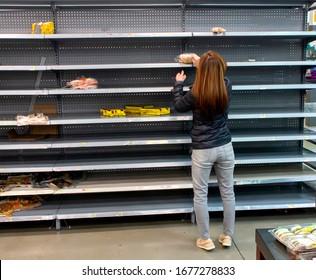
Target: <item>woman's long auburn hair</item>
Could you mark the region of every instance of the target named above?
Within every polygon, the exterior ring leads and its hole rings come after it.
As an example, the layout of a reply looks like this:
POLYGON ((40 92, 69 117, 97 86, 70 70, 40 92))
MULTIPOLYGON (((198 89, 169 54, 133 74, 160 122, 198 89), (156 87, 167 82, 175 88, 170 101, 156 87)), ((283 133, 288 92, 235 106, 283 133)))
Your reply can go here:
POLYGON ((195 81, 192 88, 192 92, 196 99, 196 107, 200 110, 200 114, 203 119, 208 120, 213 120, 217 114, 224 113, 228 106, 228 98, 226 86, 224 78, 227 68, 227 64, 225 60, 217 53, 213 51, 209 51, 201 56, 198 67, 196 73, 195 81))

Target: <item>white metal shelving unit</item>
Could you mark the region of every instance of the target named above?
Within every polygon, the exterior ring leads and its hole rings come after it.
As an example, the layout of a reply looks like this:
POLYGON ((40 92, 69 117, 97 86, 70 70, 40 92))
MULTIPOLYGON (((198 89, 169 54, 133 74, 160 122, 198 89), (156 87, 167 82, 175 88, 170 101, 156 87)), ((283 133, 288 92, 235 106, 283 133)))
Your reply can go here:
MULTIPOLYGON (((55 220, 58 229, 62 219, 179 213, 193 213, 189 148, 191 142, 188 132, 192 119, 192 113, 183 114, 172 112, 170 116, 148 117, 131 116, 116 118, 101 117, 98 111, 101 107, 115 108, 131 104, 149 104, 172 107, 172 79, 179 69, 186 69, 188 80, 185 91, 194 78, 194 67, 173 60, 182 52, 195 52, 200 54, 209 49, 219 49, 228 62, 228 75, 233 83, 232 103, 229 117, 236 154, 236 170, 235 175, 237 210, 315 207, 315 194, 305 187, 304 182, 314 182, 316 172, 308 163, 316 161, 316 155, 302 146, 303 141, 316 139, 316 134, 303 128, 304 117, 316 117, 313 107, 304 106, 304 92, 309 89, 315 89, 316 84, 304 84, 304 69, 316 66, 315 61, 306 61, 304 54, 306 41, 315 39, 316 31, 306 31, 306 1, 278 1, 271 3, 260 1, 246 1, 248 5, 231 1, 162 1, 159 5, 154 1, 135 1, 131 2, 105 0, 89 6, 80 1, 75 5, 68 1, 53 1, 53 8, 40 0, 38 6, 24 0, 8 11, 8 4, 0 0, 0 13, 5 22, 0 29, 0 69, 3 76, 0 86, 1 109, 0 122, 0 148, 3 152, 0 168, 2 174, 33 172, 60 172, 83 171, 87 173, 87 179, 71 189, 15 189, 0 195, 5 196, 42 194, 49 198, 46 206, 16 214, 0 221, 55 220), (6 130, 11 127, 21 130, 14 119, 17 114, 27 113, 34 98, 41 104, 57 104, 58 116, 50 118, 48 125, 58 125, 60 134, 58 138, 24 142, 11 142, 6 137, 6 130), (55 20, 57 35, 30 35, 30 26, 14 26, 19 17, 30 24, 34 21, 33 8, 38 21, 55 20), (81 75, 96 76, 100 85, 99 89, 77 91, 64 88, 67 81, 81 75), (224 25, 229 30, 222 35, 209 32, 210 27, 224 25), (42 76, 39 88, 33 89, 39 72, 42 76), (46 65, 40 65, 41 57, 46 57, 46 65), (247 194, 242 190, 246 185, 251 187, 247 194), (254 13, 261 24, 254 21, 254 13), (268 185, 263 192, 261 185, 268 185), (70 16, 72 25, 67 21, 70 16)), ((221 211, 218 198, 210 199, 210 211, 221 211)), ((216 191, 216 181, 213 173, 210 178, 210 190, 216 191)))

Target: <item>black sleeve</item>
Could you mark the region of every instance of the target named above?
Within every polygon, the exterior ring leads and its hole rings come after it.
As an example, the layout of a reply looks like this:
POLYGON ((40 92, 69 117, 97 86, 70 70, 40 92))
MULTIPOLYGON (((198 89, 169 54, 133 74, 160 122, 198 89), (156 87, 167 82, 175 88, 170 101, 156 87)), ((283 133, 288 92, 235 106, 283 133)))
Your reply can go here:
POLYGON ((225 82, 228 96, 229 101, 230 101, 232 90, 232 86, 231 81, 227 78, 225 78, 225 82))
POLYGON ((191 111, 194 107, 194 98, 192 93, 190 89, 187 93, 183 92, 183 82, 181 82, 177 81, 174 86, 173 92, 174 96, 174 100, 175 110, 179 112, 186 112, 191 111))
POLYGON ((227 78, 225 78, 225 82, 227 91, 228 99, 228 107, 226 111, 226 112, 225 116, 227 121, 228 118, 228 114, 230 107, 230 103, 232 91, 232 86, 231 81, 227 78))

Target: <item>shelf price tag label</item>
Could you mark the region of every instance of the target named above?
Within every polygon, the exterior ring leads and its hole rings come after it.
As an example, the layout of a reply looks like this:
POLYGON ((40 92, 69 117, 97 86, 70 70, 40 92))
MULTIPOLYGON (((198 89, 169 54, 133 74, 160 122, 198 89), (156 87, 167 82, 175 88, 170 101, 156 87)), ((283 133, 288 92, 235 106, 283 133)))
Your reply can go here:
POLYGON ((116 212, 116 216, 119 217, 120 217, 124 216, 123 212, 116 212))
POLYGON ((266 118, 266 114, 261 114, 260 113, 259 118, 266 118))

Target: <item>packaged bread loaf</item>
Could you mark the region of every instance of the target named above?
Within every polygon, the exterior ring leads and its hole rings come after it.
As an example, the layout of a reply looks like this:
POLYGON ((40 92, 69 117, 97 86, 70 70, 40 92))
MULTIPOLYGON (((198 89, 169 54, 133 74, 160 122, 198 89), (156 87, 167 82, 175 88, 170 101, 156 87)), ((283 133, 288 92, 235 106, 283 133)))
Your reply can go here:
POLYGON ((189 64, 193 63, 192 58, 193 54, 191 53, 182 53, 184 54, 180 54, 178 58, 178 62, 182 63, 189 64))

